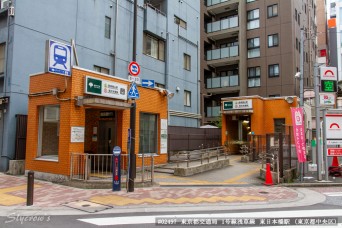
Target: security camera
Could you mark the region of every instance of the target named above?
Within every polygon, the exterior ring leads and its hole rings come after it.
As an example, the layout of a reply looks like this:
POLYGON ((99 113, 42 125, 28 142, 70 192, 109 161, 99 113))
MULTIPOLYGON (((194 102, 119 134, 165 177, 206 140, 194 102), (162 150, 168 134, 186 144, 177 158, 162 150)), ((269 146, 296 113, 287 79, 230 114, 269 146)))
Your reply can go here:
POLYGON ((299 73, 298 71, 295 75, 295 78, 299 78, 301 75, 300 71, 299 73))

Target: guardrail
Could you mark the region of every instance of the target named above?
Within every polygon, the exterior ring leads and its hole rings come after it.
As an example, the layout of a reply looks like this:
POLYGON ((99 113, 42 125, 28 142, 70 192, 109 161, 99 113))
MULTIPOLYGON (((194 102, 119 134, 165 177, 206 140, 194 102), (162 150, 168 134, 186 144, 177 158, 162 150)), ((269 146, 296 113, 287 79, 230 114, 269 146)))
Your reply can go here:
POLYGON ((223 147, 218 147, 203 149, 191 151, 180 151, 174 154, 173 158, 175 158, 169 161, 177 164, 177 168, 178 168, 180 163, 182 163, 186 162, 187 167, 189 167, 191 162, 196 162, 200 161, 202 165, 205 160, 208 164, 209 163, 211 158, 216 158, 216 160, 219 160, 219 157, 224 156, 226 160, 228 154, 226 149, 222 146, 223 147))
MULTIPOLYGON (((94 181, 92 182, 101 181, 112 181, 113 173, 113 154, 98 154, 76 153, 71 153, 70 164, 70 180, 89 181, 94 181)), ((142 155, 138 154, 142 161, 141 166, 137 168, 136 181, 142 183, 149 182, 153 183, 154 177, 153 173, 154 171, 154 154, 146 154, 142 155)), ((129 154, 121 154, 121 164, 122 182, 126 181, 128 180, 129 154)))

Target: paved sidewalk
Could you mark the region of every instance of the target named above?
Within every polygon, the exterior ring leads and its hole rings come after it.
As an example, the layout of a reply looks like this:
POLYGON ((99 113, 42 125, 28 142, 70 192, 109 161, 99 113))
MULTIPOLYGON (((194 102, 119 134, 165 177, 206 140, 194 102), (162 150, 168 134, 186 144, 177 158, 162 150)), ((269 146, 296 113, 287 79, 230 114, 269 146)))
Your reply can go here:
POLYGON ((181 211, 187 207, 194 207, 205 210, 208 206, 212 207, 216 207, 220 206, 237 208, 238 205, 248 206, 254 206, 258 205, 264 208, 268 205, 277 205, 287 203, 296 203, 305 200, 306 194, 302 192, 290 188, 270 186, 222 187, 167 187, 135 188, 135 192, 127 193, 125 189, 119 192, 113 192, 109 189, 80 189, 51 183, 43 181, 35 180, 34 199, 34 206, 26 207, 26 182, 27 178, 22 176, 11 176, 0 173, 0 215, 7 215, 12 212, 16 211, 27 212, 41 213, 45 212, 62 214, 85 213, 82 207, 87 206, 92 203, 106 206, 107 212, 121 212, 125 209, 139 211, 148 209, 157 211, 166 210, 172 210, 181 211), (76 205, 79 201, 83 202, 83 205, 76 205), (72 205, 71 209, 68 205, 72 205))

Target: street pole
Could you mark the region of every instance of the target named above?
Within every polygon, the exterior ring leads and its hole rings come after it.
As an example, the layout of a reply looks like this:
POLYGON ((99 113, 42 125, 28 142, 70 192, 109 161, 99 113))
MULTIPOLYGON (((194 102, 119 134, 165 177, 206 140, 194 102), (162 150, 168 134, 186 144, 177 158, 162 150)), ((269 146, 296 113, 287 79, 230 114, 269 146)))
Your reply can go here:
POLYGON ((316 122, 316 149, 317 169, 317 180, 320 181, 322 180, 322 175, 321 171, 322 165, 321 146, 320 139, 320 113, 319 94, 319 80, 318 69, 318 65, 316 62, 314 65, 314 82, 315 98, 315 102, 316 122))
MULTIPOLYGON (((299 107, 302 108, 304 107, 304 30, 302 27, 300 30, 300 38, 301 36, 300 43, 300 96, 300 100, 299 107)), ((304 163, 300 162, 299 164, 300 174, 300 179, 301 183, 303 181, 304 169, 304 163)))
POLYGON ((303 107, 304 105, 304 30, 305 29, 301 28, 300 33, 301 37, 300 48, 300 107, 303 107))
POLYGON ((327 139, 326 130, 326 125, 325 127, 326 119, 326 114, 327 110, 325 108, 323 111, 323 123, 322 127, 323 137, 322 143, 323 141, 323 154, 325 162, 325 181, 329 181, 328 174, 328 165, 329 167, 328 163, 327 150, 327 144, 326 137, 327 139))
MULTIPOLYGON (((132 105, 130 111, 130 121, 131 137, 130 154, 129 158, 130 160, 129 173, 128 192, 134 192, 134 179, 136 176, 136 165, 135 144, 135 132, 136 112, 136 106, 135 99, 132 99, 132 105)), ((137 0, 135 0, 134 3, 134 11, 133 32, 133 54, 132 58, 135 63, 136 59, 136 49, 137 29, 137 0)))

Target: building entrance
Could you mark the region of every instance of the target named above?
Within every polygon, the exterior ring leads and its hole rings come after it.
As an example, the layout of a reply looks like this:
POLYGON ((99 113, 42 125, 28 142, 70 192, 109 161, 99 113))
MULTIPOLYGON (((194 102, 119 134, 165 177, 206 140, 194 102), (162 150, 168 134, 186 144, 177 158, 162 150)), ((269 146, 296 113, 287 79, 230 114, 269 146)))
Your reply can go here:
POLYGON ((116 144, 116 122, 112 120, 100 120, 99 123, 99 130, 98 149, 98 154, 111 154, 112 152, 112 150, 116 144))

